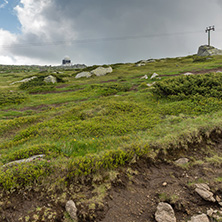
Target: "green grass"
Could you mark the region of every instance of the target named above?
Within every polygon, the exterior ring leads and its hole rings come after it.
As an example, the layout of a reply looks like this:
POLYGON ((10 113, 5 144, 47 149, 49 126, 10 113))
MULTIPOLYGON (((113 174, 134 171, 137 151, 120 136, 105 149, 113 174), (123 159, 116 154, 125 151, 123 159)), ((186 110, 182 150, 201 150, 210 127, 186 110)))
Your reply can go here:
MULTIPOLYGON (((0 167, 0 187, 7 189, 25 186, 37 181, 33 177, 40 178, 52 175, 62 177, 71 180, 77 176, 90 174, 103 169, 112 169, 128 163, 136 156, 148 156, 154 158, 161 149, 166 153, 171 149, 187 149, 189 143, 193 141, 200 142, 204 136, 209 135, 215 128, 220 129, 222 121, 221 74, 214 74, 174 77, 170 75, 221 67, 221 56, 216 56, 209 60, 201 59, 194 56, 162 59, 138 68, 135 64, 112 64, 113 72, 105 76, 79 79, 74 79, 78 71, 66 70, 59 70, 53 67, 45 72, 40 72, 37 67, 0 66, 0 108, 0 166, 14 160, 25 158, 33 155, 46 154, 46 162, 35 162, 27 165, 26 170, 21 170, 20 166, 13 166, 9 168, 0 167), (46 85, 38 82, 37 87, 35 81, 29 84, 18 84, 10 85, 10 83, 32 76, 44 76, 56 71, 57 78, 63 81, 53 85, 46 85), (154 72, 165 76, 158 80, 141 79, 145 74, 150 77, 154 72), (157 82, 153 87, 149 88, 146 84, 157 82), (27 181, 24 177, 23 173, 27 173, 27 181), (46 174, 42 173, 46 167, 46 174)), ((96 67, 89 67, 85 70, 91 70, 96 67)))

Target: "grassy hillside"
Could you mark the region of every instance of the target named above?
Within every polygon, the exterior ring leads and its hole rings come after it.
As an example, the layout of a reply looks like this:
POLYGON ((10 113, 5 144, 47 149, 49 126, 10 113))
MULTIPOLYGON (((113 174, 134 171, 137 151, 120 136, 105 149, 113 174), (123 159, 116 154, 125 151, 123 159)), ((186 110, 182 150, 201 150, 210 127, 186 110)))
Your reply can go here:
MULTIPOLYGON (((0 81, 0 164, 0 188, 6 190, 23 187, 35 183, 44 183, 46 178, 57 181, 72 180, 81 175, 87 175, 105 169, 112 169, 130 162, 133 158, 143 156, 155 157, 160 150, 166 150, 173 146, 179 148, 179 143, 184 145, 199 136, 199 132, 207 134, 217 127, 220 128, 222 119, 222 73, 211 73, 188 76, 178 75, 184 73, 218 68, 222 67, 222 57, 202 58, 194 56, 190 56, 182 58, 170 58, 157 60, 140 67, 133 64, 112 64, 113 73, 100 77, 75 79, 75 75, 81 71, 61 70, 51 67, 43 72, 34 67, 1 66, 0 81), (54 84, 43 84, 35 81, 25 84, 19 83, 11 85, 10 83, 29 77, 36 76, 40 79, 49 74, 56 75, 61 82, 54 84), (45 154, 44 160, 28 162, 17 165, 2 166, 12 161, 30 157, 39 154, 45 154), (140 79, 146 74, 149 78, 155 71, 162 78, 152 79, 140 79), (147 83, 154 83, 153 87, 148 87, 147 83)), ((96 67, 89 67, 84 70, 91 70, 96 67)))

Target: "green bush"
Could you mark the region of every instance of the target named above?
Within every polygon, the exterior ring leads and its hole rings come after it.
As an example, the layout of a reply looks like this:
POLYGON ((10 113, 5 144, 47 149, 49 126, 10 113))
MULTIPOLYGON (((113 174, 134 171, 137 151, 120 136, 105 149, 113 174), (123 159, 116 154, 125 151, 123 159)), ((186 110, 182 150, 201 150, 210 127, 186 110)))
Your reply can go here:
POLYGON ((19 104, 23 102, 27 99, 27 95, 24 94, 24 93, 12 91, 7 92, 1 91, 0 92, 0 106, 2 106, 10 104, 19 104))
POLYGON ((222 75, 218 73, 212 73, 210 74, 195 75, 183 76, 175 77, 170 79, 166 79, 160 82, 157 82, 154 86, 153 93, 160 97, 164 98, 168 98, 178 100, 182 100, 188 98, 190 98, 195 95, 200 95, 206 97, 212 97, 221 98, 222 96, 222 75))
POLYGON ((60 151, 56 146, 47 144, 39 144, 41 145, 37 145, 26 148, 21 149, 11 153, 5 156, 3 156, 3 160, 4 162, 8 162, 21 159, 28 158, 35 155, 43 154, 53 156, 54 156, 61 152, 60 151))

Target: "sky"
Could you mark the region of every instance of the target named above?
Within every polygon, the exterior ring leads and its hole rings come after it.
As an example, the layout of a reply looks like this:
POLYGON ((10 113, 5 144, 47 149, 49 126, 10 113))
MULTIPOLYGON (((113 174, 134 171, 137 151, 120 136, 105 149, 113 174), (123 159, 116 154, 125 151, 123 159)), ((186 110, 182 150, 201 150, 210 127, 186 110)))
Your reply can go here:
POLYGON ((69 56, 73 64, 80 64, 93 65, 135 62, 146 59, 154 58, 176 57, 189 55, 197 53, 198 47, 207 43, 207 33, 205 33, 206 27, 214 25, 216 30, 211 32, 211 45, 216 47, 222 49, 222 0, 105 0, 0 0, 0 64, 19 65, 60 65, 64 56, 69 56))

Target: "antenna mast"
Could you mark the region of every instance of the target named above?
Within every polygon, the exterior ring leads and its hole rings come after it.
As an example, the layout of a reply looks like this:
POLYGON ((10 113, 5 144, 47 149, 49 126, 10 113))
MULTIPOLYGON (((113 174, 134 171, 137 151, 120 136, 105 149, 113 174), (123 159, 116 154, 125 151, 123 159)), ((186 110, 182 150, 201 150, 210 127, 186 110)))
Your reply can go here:
POLYGON ((206 28, 205 32, 207 33, 208 31, 208 46, 210 46, 210 31, 215 31, 215 27, 214 26, 210 26, 206 28))

